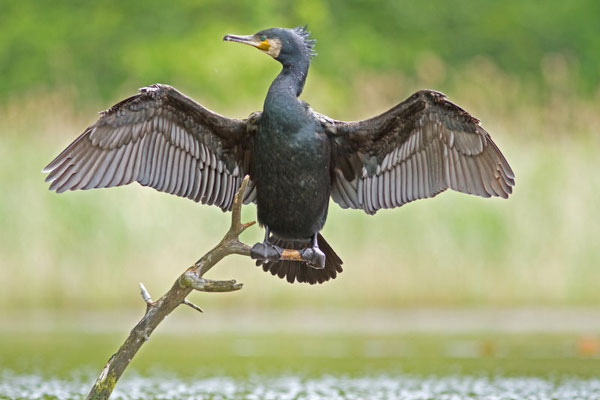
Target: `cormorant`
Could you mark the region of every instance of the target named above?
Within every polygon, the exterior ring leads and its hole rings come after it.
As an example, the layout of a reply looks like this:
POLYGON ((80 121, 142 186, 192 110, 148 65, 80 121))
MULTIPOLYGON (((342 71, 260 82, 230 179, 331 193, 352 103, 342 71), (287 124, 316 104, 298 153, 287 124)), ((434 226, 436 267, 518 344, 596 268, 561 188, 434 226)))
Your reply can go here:
POLYGON ((433 197, 448 188, 484 197, 497 196, 507 198, 514 185, 514 174, 506 160, 478 120, 436 91, 422 89, 383 114, 364 121, 343 122, 318 114, 298 98, 303 90, 315 42, 304 27, 290 28, 271 28, 248 36, 226 35, 223 40, 248 44, 269 55, 282 64, 282 69, 269 88, 262 112, 256 112, 246 119, 231 119, 212 112, 168 85, 156 84, 140 89, 139 93, 112 106, 44 169, 51 189, 59 192, 124 185, 136 181, 142 185, 228 210, 244 176, 249 174, 251 179, 244 202, 256 202, 259 222, 267 229, 264 241, 253 246, 251 255, 264 270, 292 282, 320 283, 334 278, 341 270, 342 261, 319 233, 325 224, 330 196, 342 208, 360 209, 374 215, 380 208, 394 208, 418 199, 433 197), (279 260, 283 248, 299 250, 305 262, 279 260))

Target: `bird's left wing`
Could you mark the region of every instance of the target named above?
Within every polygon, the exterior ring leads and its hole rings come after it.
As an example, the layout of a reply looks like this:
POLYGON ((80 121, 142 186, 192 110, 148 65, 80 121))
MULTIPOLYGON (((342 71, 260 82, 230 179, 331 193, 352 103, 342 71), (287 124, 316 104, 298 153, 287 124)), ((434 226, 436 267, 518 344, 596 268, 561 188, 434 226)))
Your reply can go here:
MULTIPOLYGON (((244 120, 226 118, 207 109, 168 85, 155 84, 141 89, 138 94, 122 101, 102 113, 101 117, 42 170, 49 173, 45 181, 51 182, 50 189, 59 192, 70 190, 108 187, 124 185, 136 181, 142 185, 207 204, 213 204, 225 210, 230 209, 235 194, 245 174, 251 174, 252 138, 259 113, 244 120)), ((252 201, 253 189, 247 191, 246 200, 252 201)))
POLYGON ((350 122, 331 120, 320 115, 322 123, 332 139, 333 147, 333 176, 332 198, 343 208, 363 209, 367 214, 373 214, 382 208, 393 208, 418 199, 432 197, 449 188, 465 193, 488 197, 493 196, 508 197, 514 185, 514 173, 505 158, 476 118, 448 100, 442 93, 423 89, 383 114, 364 121, 350 122))

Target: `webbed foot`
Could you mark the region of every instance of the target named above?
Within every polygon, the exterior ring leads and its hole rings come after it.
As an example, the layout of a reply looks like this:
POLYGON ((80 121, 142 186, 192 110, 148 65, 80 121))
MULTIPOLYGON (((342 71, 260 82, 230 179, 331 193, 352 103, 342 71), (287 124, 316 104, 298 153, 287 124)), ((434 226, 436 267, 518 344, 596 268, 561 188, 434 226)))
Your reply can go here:
POLYGON ((269 262, 273 262, 277 261, 281 258, 282 252, 281 248, 272 244, 263 242, 264 243, 257 243, 252 246, 250 253, 250 257, 253 259, 258 260, 257 265, 263 264, 269 262))
POLYGON ((326 257, 324 253, 317 247, 312 247, 310 248, 306 248, 299 250, 301 256, 304 261, 311 267, 315 269, 325 269, 325 263, 326 257))

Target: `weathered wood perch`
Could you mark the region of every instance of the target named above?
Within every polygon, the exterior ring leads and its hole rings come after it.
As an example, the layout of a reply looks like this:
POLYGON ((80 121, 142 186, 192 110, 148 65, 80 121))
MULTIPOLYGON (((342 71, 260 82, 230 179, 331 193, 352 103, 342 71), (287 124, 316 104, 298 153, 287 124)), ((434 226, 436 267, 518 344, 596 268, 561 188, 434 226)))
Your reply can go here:
MULTIPOLYGON (((239 241, 239 235, 247 228, 251 226, 256 222, 241 223, 241 209, 243 202, 244 194, 249 178, 245 177, 233 201, 231 227, 219 244, 202 257, 177 278, 170 290, 154 302, 144 285, 140 283, 141 294, 147 306, 145 314, 131 331, 128 337, 116 353, 112 355, 104 367, 86 399, 100 400, 109 398, 118 380, 143 344, 147 341, 152 333, 165 317, 181 304, 187 305, 202 313, 201 308, 186 300, 187 296, 194 290, 206 292, 226 292, 240 290, 243 285, 234 280, 224 281, 216 281, 204 279, 203 275, 226 256, 236 254, 250 256, 250 246, 239 241)), ((299 260, 298 251, 286 250, 281 259, 299 260)))

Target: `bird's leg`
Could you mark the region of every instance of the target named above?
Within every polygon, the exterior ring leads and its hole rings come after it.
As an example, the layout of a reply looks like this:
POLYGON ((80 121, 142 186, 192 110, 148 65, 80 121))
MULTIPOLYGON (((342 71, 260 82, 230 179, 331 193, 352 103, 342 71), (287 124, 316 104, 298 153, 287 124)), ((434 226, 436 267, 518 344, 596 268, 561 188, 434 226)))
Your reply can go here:
POLYGON ((315 233, 312 239, 312 247, 303 249, 299 251, 302 258, 310 267, 317 269, 325 269, 325 264, 326 256, 320 249, 318 245, 317 237, 318 233, 315 233))
POLYGON ((277 261, 281 258, 282 252, 281 248, 270 243, 269 239, 270 235, 269 227, 265 227, 266 231, 264 241, 261 243, 257 243, 252 246, 250 253, 250 258, 257 260, 262 264, 268 262, 272 262, 277 261))

